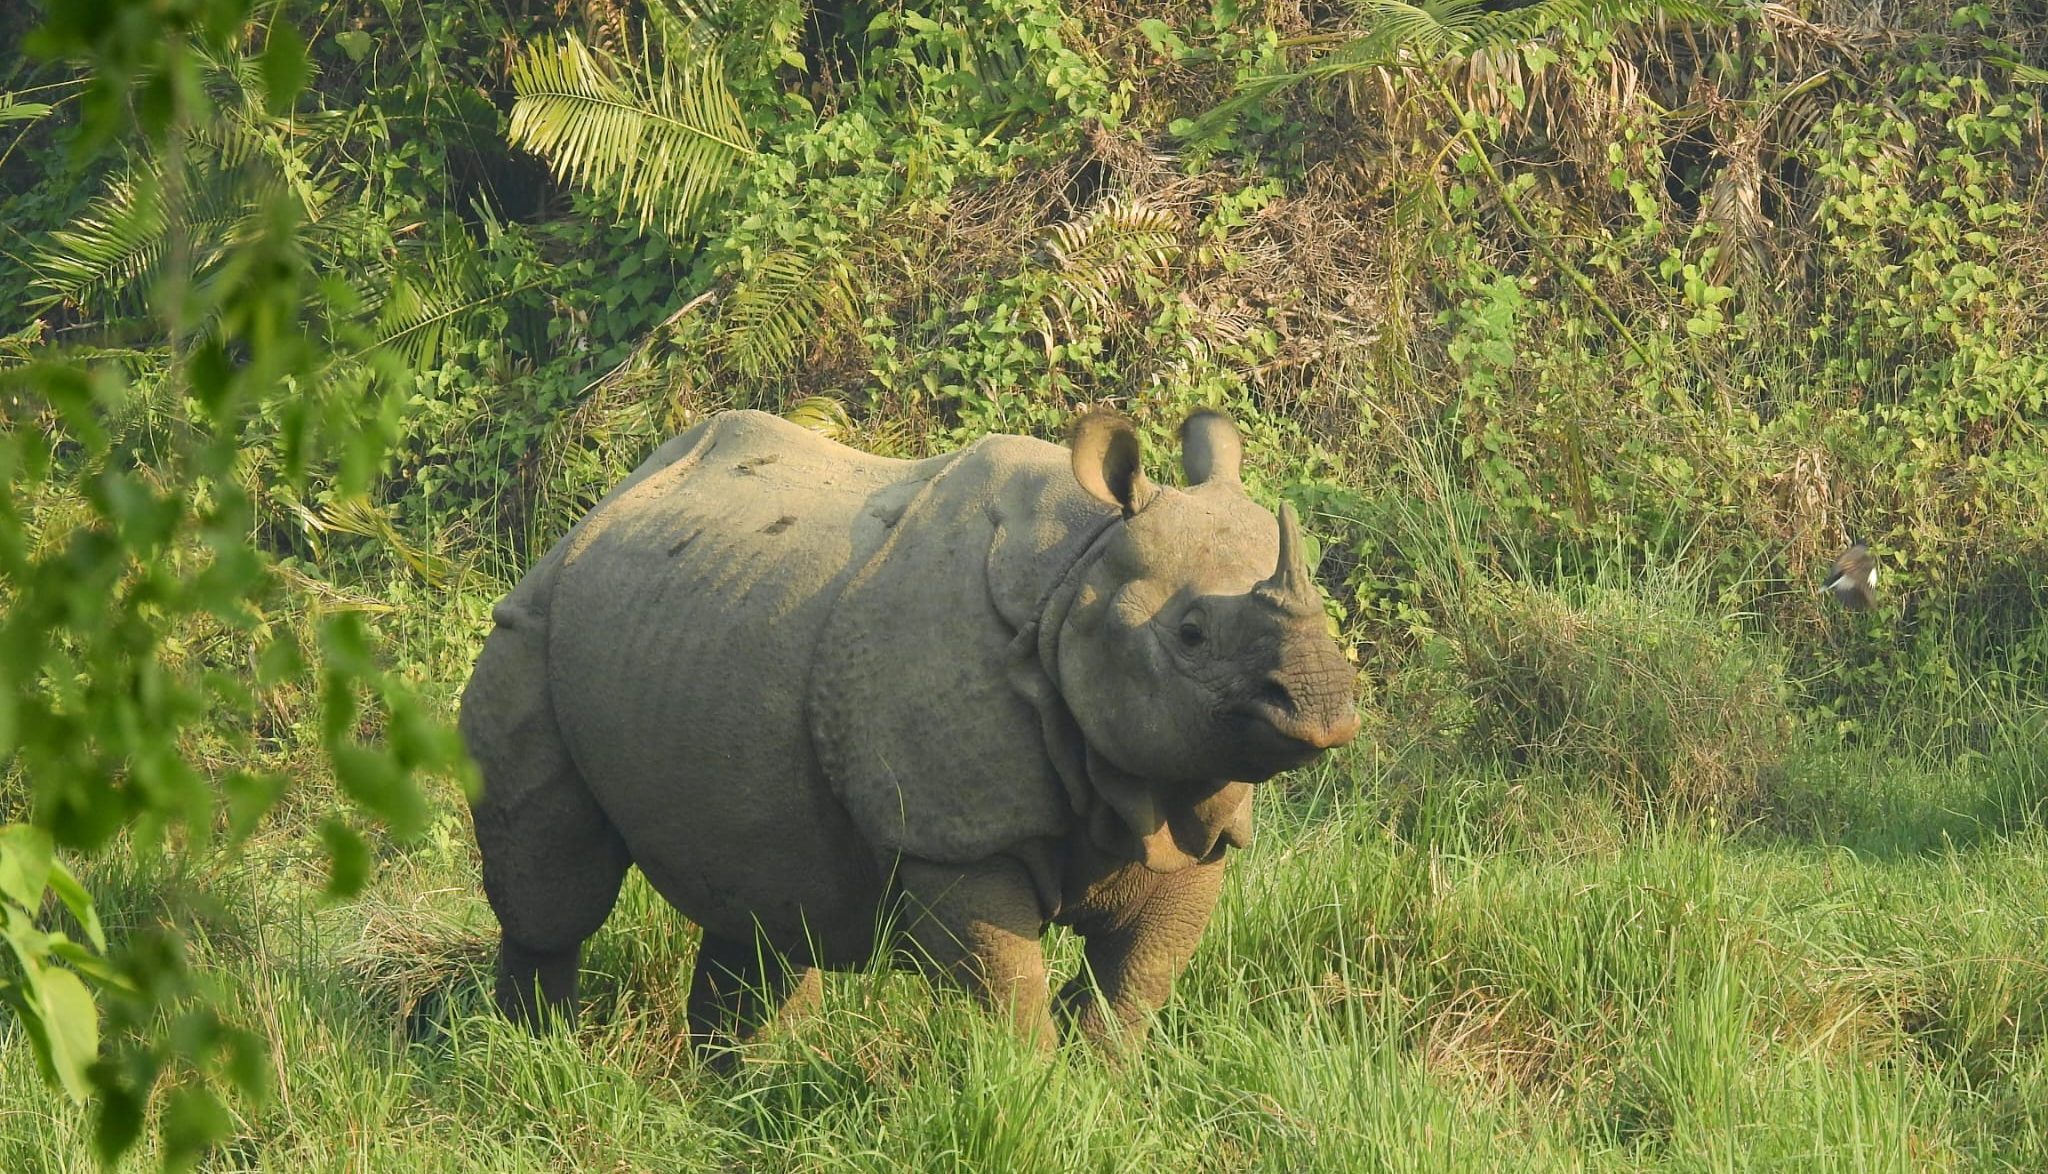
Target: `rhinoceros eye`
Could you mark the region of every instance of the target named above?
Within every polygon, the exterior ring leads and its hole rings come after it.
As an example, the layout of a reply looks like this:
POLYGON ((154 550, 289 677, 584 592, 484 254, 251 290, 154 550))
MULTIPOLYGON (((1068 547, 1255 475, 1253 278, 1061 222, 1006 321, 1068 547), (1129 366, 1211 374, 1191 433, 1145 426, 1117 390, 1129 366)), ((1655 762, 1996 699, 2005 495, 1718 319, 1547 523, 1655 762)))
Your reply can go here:
POLYGON ((1183 620, 1178 629, 1178 634, 1183 644, 1192 648, 1200 645, 1206 640, 1206 634, 1198 623, 1193 620, 1183 620))

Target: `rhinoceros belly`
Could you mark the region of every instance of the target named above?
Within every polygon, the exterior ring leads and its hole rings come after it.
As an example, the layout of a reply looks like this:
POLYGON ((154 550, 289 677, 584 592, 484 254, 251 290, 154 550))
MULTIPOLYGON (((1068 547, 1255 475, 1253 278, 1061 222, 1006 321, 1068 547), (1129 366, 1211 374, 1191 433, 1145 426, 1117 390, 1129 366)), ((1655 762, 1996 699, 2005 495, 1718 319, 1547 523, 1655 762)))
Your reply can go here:
POLYGON ((550 684, 563 733, 579 771, 653 885, 688 917, 724 937, 750 936, 758 924, 781 949, 815 949, 820 961, 853 960, 866 954, 886 883, 882 866, 831 791, 814 756, 805 710, 805 687, 835 599, 845 581, 881 545, 896 517, 939 465, 874 458, 833 444, 771 416, 741 412, 707 423, 690 454, 652 475, 593 515, 569 543, 550 611, 550 684))

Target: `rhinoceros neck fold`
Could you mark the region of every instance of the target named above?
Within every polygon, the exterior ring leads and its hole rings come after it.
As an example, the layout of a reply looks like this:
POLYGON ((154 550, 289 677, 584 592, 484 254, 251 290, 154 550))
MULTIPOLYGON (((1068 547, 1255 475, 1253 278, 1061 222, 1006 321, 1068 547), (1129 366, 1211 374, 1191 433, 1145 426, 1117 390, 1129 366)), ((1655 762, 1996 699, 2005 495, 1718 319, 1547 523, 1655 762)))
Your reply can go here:
POLYGON ((1069 809, 1083 817, 1095 804, 1087 778, 1084 737, 1056 685, 1057 642, 1084 576, 1100 555, 1107 538, 1121 518, 1111 515, 1104 517, 1046 581, 1037 598, 1030 621, 1017 630, 1011 642, 1007 675, 1011 688, 1037 711, 1044 752, 1062 785, 1069 809))
MULTIPOLYGON (((1034 610, 1041 629, 1056 629, 1073 600, 1083 575, 1103 553, 1110 531, 1124 519, 1111 513, 1096 522, 1084 540, 1075 545, 1071 554, 1047 581, 1034 610), (1059 615, 1053 622, 1048 624, 1049 612, 1057 607, 1059 615)), ((1045 664, 1050 672, 1052 662, 1048 660, 1045 664)))
POLYGON ((1089 816, 1087 833, 1096 848, 1135 860, 1154 872, 1171 872, 1219 858, 1226 848, 1250 846, 1252 835, 1251 808, 1253 784, 1223 780, 1199 780, 1181 783, 1165 783, 1128 774, 1091 749, 1086 755, 1089 783, 1099 802, 1089 816))

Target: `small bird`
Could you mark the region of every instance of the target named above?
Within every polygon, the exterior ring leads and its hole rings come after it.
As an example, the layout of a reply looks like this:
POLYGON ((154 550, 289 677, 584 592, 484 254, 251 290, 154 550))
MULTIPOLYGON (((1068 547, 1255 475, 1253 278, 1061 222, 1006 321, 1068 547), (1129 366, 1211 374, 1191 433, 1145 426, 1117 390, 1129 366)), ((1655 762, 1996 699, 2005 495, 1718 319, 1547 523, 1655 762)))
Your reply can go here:
POLYGON ((1859 611, 1868 609, 1873 602, 1878 576, 1877 562, 1863 542, 1857 542, 1844 551, 1835 561, 1821 590, 1833 592, 1837 600, 1846 607, 1859 611))

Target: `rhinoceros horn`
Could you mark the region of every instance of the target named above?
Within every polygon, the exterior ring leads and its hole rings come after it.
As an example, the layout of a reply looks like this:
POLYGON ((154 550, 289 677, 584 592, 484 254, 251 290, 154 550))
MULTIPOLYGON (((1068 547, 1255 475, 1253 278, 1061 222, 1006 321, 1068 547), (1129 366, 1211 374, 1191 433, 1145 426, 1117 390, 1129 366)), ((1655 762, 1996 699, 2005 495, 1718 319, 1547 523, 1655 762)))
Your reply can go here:
POLYGON ((1304 544, 1292 503, 1282 502, 1279 513, 1279 551, 1275 569, 1272 575, 1255 586, 1254 593, 1278 605, 1291 610, 1306 609, 1321 610, 1312 576, 1305 563, 1304 544))

